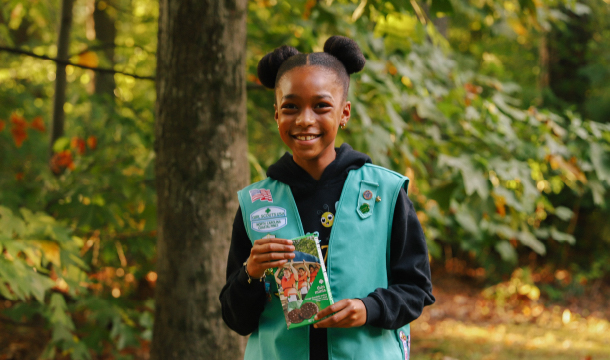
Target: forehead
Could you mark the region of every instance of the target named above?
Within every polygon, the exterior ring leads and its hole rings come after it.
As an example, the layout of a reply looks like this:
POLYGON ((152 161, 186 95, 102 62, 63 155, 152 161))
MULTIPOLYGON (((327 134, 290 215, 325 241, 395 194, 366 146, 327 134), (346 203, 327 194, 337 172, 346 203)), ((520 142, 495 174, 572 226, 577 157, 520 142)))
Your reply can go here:
POLYGON ((279 80, 276 89, 276 98, 280 99, 288 94, 297 96, 303 98, 308 98, 319 94, 323 92, 331 93, 334 97, 338 96, 338 100, 343 93, 343 87, 337 74, 332 70, 322 66, 314 65, 304 65, 292 69, 283 74, 279 80))

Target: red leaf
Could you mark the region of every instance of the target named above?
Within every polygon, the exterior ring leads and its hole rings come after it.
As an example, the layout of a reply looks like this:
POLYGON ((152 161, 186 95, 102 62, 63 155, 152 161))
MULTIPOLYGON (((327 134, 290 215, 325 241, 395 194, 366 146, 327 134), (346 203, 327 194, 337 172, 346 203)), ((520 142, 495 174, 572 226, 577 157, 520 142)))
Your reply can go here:
POLYGON ((44 133, 45 131, 46 133, 46 128, 43 120, 41 116, 36 116, 32 121, 30 125, 30 127, 36 130, 44 133))
POLYGON ((92 135, 87 138, 87 144, 90 149, 93 150, 96 148, 97 144, 97 138, 94 136, 92 135))
POLYGON ((51 169, 54 173, 59 174, 63 169, 68 168, 71 170, 75 170, 75 164, 74 166, 72 155, 70 150, 65 150, 54 154, 50 162, 51 169))
POLYGON ((26 130, 28 125, 25 119, 21 116, 16 113, 12 113, 10 121, 12 122, 11 132, 17 148, 22 147, 23 141, 27 138, 27 134, 26 130))
POLYGON ((85 152, 86 148, 86 144, 84 139, 77 137, 73 137, 71 140, 71 148, 76 149, 76 150, 79 155, 83 155, 85 152))

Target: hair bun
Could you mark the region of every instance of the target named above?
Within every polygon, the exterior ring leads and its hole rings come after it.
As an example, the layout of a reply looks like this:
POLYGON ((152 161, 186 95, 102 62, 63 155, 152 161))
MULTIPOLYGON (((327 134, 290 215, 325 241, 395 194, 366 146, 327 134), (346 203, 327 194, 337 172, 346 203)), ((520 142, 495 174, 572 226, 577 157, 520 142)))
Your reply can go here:
POLYGON ((329 38, 324 45, 324 52, 332 55, 342 62, 345 67, 348 74, 356 73, 363 69, 366 61, 360 48, 354 40, 343 36, 336 36, 336 35, 329 38))
POLYGON ((272 89, 275 87, 276 78, 279 69, 283 62, 289 58, 300 53, 297 49, 290 46, 284 45, 277 48, 274 51, 267 54, 259 61, 257 69, 258 77, 261 83, 266 87, 272 89))

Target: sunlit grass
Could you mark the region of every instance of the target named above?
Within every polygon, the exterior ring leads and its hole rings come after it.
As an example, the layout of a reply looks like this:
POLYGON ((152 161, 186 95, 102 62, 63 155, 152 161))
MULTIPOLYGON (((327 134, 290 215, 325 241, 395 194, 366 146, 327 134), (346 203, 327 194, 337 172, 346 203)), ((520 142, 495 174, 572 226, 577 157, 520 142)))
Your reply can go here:
POLYGON ((593 317, 576 319, 565 323, 563 313, 548 311, 535 321, 494 325, 478 324, 449 319, 441 320, 432 325, 424 321, 417 321, 412 324, 412 333, 413 357, 418 360, 433 359, 437 360, 464 359, 482 360, 537 359, 610 359, 610 322, 593 317))

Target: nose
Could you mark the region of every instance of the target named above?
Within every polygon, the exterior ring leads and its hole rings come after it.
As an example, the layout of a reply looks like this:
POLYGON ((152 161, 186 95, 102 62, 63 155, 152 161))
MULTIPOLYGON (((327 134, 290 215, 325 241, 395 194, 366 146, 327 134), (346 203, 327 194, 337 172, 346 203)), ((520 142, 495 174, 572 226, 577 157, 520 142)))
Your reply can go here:
POLYGON ((297 117, 296 124, 297 125, 302 127, 306 127, 312 125, 315 121, 315 114, 313 110, 314 109, 306 108, 300 113, 301 114, 297 117))

